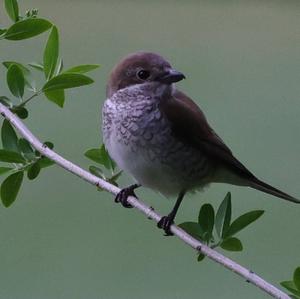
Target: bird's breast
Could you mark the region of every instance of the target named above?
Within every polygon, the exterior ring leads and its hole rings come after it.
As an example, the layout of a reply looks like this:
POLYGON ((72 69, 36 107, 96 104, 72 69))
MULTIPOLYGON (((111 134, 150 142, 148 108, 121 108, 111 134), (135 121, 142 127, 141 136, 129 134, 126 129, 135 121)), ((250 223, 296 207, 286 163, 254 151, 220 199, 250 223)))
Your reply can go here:
POLYGON ((126 101, 122 101, 119 97, 106 100, 103 109, 103 131, 104 141, 110 155, 116 162, 120 168, 129 173, 140 183, 145 186, 157 190, 166 195, 178 194, 183 189, 191 189, 206 184, 205 178, 211 169, 208 159, 199 150, 195 149, 179 140, 173 135, 171 126, 168 120, 162 113, 159 108, 159 101, 153 97, 137 96, 133 100, 129 101, 127 96, 126 101))

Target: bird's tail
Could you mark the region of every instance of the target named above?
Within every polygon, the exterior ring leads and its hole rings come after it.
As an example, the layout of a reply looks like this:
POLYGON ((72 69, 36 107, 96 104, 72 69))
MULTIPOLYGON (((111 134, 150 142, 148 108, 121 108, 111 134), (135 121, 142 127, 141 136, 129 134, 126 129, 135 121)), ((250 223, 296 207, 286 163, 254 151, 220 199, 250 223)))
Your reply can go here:
POLYGON ((298 199, 287 194, 264 182, 256 178, 255 178, 249 182, 249 186, 253 188, 261 191, 275 196, 292 202, 299 203, 300 203, 300 199, 298 199))

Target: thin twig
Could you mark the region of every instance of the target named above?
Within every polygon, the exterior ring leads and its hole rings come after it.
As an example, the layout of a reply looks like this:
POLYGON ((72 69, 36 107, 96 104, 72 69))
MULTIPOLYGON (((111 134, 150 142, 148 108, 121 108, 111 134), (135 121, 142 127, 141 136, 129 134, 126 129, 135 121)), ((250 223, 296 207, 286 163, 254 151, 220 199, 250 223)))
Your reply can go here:
POLYGON ((39 95, 41 92, 41 90, 37 91, 28 98, 22 102, 22 103, 17 106, 19 109, 19 107, 23 107, 30 101, 35 97, 39 95))
MULTIPOLYGON (((47 157, 66 170, 76 175, 86 181, 111 193, 116 195, 120 190, 119 188, 95 176, 59 155, 49 148, 35 137, 31 132, 16 115, 15 115, 6 107, 0 103, 0 114, 7 119, 32 146, 43 155, 47 157)), ((275 298, 282 299, 289 299, 289 296, 274 286, 263 279, 252 271, 242 266, 202 243, 175 225, 171 225, 171 229, 172 233, 182 240, 182 241, 207 257, 239 275, 249 282, 261 289, 261 290, 275 298)), ((152 207, 148 206, 140 200, 138 200, 134 197, 128 197, 128 202, 137 209, 143 213, 149 218, 157 222, 161 219, 161 215, 154 211, 152 207)))

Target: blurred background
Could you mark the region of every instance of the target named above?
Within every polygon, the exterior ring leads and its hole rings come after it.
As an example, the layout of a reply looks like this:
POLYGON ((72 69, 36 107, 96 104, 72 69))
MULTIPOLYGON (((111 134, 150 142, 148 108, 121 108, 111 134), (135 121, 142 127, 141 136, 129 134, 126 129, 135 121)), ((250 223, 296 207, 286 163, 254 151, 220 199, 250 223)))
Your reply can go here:
MULTIPOLYGON (((61 109, 39 96, 29 106, 31 117, 25 122, 40 139, 53 141, 56 149, 60 154, 86 168, 91 164, 83 155, 86 149, 99 146, 101 142, 100 108, 105 98, 106 79, 110 70, 123 55, 139 50, 155 51, 166 57, 174 67, 184 73, 187 79, 179 83, 179 87, 197 101, 206 114, 211 124, 240 160, 262 179, 294 196, 300 196, 300 123, 299 84, 300 62, 300 1, 67 1, 25 0, 20 3, 23 12, 30 8, 39 8, 39 15, 53 20, 60 30, 61 52, 66 67, 86 63, 99 63, 102 67, 92 74, 96 84, 68 92, 65 108, 61 109)), ((197 264, 195 252, 175 238, 165 238, 153 223, 135 210, 127 210, 113 203, 112 195, 97 191, 85 182, 55 166, 43 172, 39 180, 29 183, 27 179, 16 202, 8 209, 0 206, 0 299, 105 298, 165 298, 269 298, 263 293, 232 273, 207 259, 197 264)), ((227 191, 232 191, 233 215, 236 216, 253 209, 263 209, 267 212, 261 219, 238 235, 244 245, 243 253, 224 253, 274 284, 291 278, 293 270, 300 265, 300 206, 245 188, 216 184, 203 192, 188 196, 178 215, 177 222, 195 221, 201 203, 210 202, 217 208, 227 191)), ((41 61, 47 33, 37 38, 19 42, 1 41, 0 50, 1 60, 16 60, 22 62, 41 61)), ((174 203, 149 190, 140 189, 137 194, 161 213, 166 214, 174 203)), ((1 67, 0 93, 9 94, 5 82, 5 68, 1 67)), ((6 25, 10 22, 0 7, 0 25, 6 25)), ((132 182, 130 177, 123 176, 120 183, 124 186, 132 182)))

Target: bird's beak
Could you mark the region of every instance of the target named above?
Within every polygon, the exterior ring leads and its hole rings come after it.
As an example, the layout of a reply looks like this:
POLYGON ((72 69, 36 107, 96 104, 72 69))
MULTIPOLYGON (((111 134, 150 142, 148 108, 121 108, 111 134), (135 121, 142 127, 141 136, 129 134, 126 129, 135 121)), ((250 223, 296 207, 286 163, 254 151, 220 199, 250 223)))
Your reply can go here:
POLYGON ((177 82, 182 80, 185 79, 185 75, 182 73, 173 69, 170 69, 157 78, 158 81, 165 84, 169 84, 177 82))

